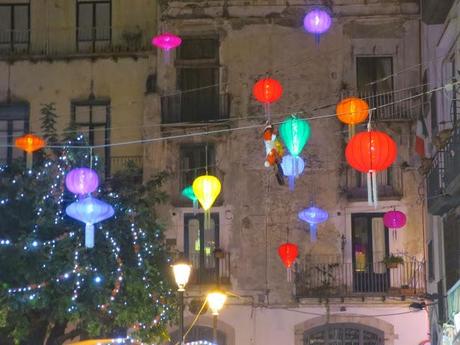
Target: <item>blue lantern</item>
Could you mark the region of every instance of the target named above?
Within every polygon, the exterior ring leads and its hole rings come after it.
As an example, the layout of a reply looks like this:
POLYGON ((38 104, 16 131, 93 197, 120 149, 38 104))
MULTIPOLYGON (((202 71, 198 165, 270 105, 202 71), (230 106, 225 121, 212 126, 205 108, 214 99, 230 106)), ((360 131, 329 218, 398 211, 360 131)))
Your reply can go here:
POLYGON ((328 220, 328 212, 313 205, 299 212, 298 216, 300 220, 309 223, 310 227, 310 233, 311 241, 317 241, 317 225, 324 222, 328 220))
POLYGON ((281 167, 282 165, 283 174, 288 177, 288 181, 290 190, 294 190, 295 180, 304 170, 305 164, 302 158, 298 156, 287 155, 282 158, 281 167))
POLYGON ((85 229, 85 244, 86 248, 94 248, 94 224, 105 220, 112 217, 114 215, 114 211, 113 207, 105 202, 90 196, 82 200, 75 201, 66 208, 66 214, 70 217, 80 221, 86 224, 85 229))

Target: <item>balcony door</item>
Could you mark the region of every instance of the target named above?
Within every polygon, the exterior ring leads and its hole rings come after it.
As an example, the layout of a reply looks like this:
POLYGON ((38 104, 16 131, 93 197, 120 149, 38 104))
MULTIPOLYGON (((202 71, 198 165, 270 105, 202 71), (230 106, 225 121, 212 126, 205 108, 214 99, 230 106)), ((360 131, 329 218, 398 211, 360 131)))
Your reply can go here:
POLYGON ((219 213, 211 213, 210 229, 205 229, 204 224, 204 213, 198 213, 196 214, 184 214, 184 254, 192 264, 193 268, 191 282, 199 284, 210 284, 217 283, 219 276, 218 268, 219 266, 216 258, 214 254, 214 250, 219 247, 219 213))
POLYGON ((354 292, 385 292, 389 286, 389 272, 382 260, 389 254, 389 241, 388 230, 383 223, 383 214, 377 213, 352 214, 352 241, 353 263, 353 288, 354 292))

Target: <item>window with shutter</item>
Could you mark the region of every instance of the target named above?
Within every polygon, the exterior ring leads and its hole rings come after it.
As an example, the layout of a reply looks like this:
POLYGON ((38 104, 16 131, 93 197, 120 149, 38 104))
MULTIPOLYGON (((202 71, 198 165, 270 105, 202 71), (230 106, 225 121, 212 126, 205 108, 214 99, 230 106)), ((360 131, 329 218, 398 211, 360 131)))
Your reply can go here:
POLYGON ((0 104, 0 164, 4 165, 7 164, 11 164, 12 160, 18 158, 24 158, 24 152, 13 147, 16 138, 28 132, 29 126, 29 108, 28 104, 20 103, 8 103, 4 104, 0 104))

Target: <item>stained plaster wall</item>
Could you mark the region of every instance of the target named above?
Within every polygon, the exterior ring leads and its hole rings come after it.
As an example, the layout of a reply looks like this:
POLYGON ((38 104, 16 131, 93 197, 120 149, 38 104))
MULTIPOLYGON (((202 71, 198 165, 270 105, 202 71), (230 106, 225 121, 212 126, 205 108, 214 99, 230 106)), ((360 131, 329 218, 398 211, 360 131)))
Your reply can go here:
MULTIPOLYGON (((285 270, 278 258, 277 249, 280 243, 286 240, 286 228, 290 229, 290 240, 299 244, 301 259, 306 255, 341 255, 341 235, 346 235, 345 255, 351 261, 351 212, 384 212, 394 205, 408 214, 408 224, 395 241, 390 243, 390 249, 423 259, 423 253, 421 205, 417 191, 421 180, 413 168, 404 172, 404 197, 400 200, 382 202, 376 210, 363 203, 349 203, 341 191, 345 182, 343 153, 345 136, 343 128, 335 118, 326 116, 334 113, 344 82, 352 89, 355 85, 354 57, 361 55, 386 55, 394 57, 394 71, 412 67, 405 74, 395 79, 395 89, 419 84, 419 59, 418 22, 414 3, 394 4, 373 3, 366 7, 360 2, 337 2, 337 10, 342 14, 335 17, 331 31, 322 37, 319 46, 315 45, 314 38, 304 32, 300 20, 306 7, 272 6, 257 6, 252 2, 246 6, 238 6, 230 1, 227 10, 219 5, 174 1, 164 7, 165 27, 184 36, 214 34, 220 37, 221 88, 231 94, 231 120, 222 126, 186 127, 174 127, 174 135, 218 128, 234 128, 247 125, 261 125, 256 129, 232 131, 224 134, 201 136, 152 144, 146 147, 146 173, 165 167, 174 173, 168 188, 173 196, 173 202, 164 208, 162 214, 168 230, 167 236, 177 240, 177 250, 183 250, 183 213, 191 211, 177 206, 179 163, 179 147, 183 144, 208 141, 215 144, 219 178, 223 182, 222 203, 213 210, 221 213, 221 246, 231 254, 232 290, 254 294, 268 294, 264 301, 272 303, 292 301, 292 286, 285 281, 285 270), (279 186, 271 170, 264 168, 264 145, 261 137, 264 120, 263 109, 251 96, 251 89, 255 81, 269 72, 284 85, 284 94, 281 100, 271 107, 274 122, 296 111, 302 116, 325 116, 322 120, 311 120, 312 136, 302 155, 307 160, 307 169, 297 181, 295 191, 291 192, 284 186, 279 186), (330 220, 319 228, 318 242, 311 244, 307 226, 297 219, 297 212, 308 206, 312 199, 331 214, 330 220)), ((413 129, 410 124, 386 124, 378 127, 385 129, 398 141, 399 151, 398 164, 411 159, 413 154, 413 129)), ((165 65, 159 62, 158 68, 159 86, 165 93, 175 89, 176 76, 173 64, 165 65)), ((159 98, 152 98, 148 103, 145 114, 146 121, 160 122, 154 114, 158 112, 159 98)), ((151 135, 159 134, 159 130, 147 130, 151 135)))

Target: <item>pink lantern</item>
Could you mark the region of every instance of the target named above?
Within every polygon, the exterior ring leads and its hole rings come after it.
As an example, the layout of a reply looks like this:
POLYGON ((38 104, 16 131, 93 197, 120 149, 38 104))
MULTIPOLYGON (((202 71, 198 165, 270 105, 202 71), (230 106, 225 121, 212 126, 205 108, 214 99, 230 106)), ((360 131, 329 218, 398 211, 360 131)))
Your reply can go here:
POLYGON ((166 63, 169 63, 170 57, 170 50, 174 49, 181 45, 182 41, 180 37, 168 32, 166 32, 156 36, 152 39, 152 45, 153 45, 163 50, 164 54, 164 59, 166 63))
POLYGON ((396 240, 396 230, 400 229, 406 225, 406 215, 402 212, 394 210, 393 210, 384 214, 383 219, 384 225, 389 229, 393 230, 393 236, 396 240))
POLYGON ((75 194, 81 195, 85 195, 95 191, 99 185, 99 179, 97 173, 92 169, 84 167, 72 169, 66 176, 65 183, 68 190, 75 194))

